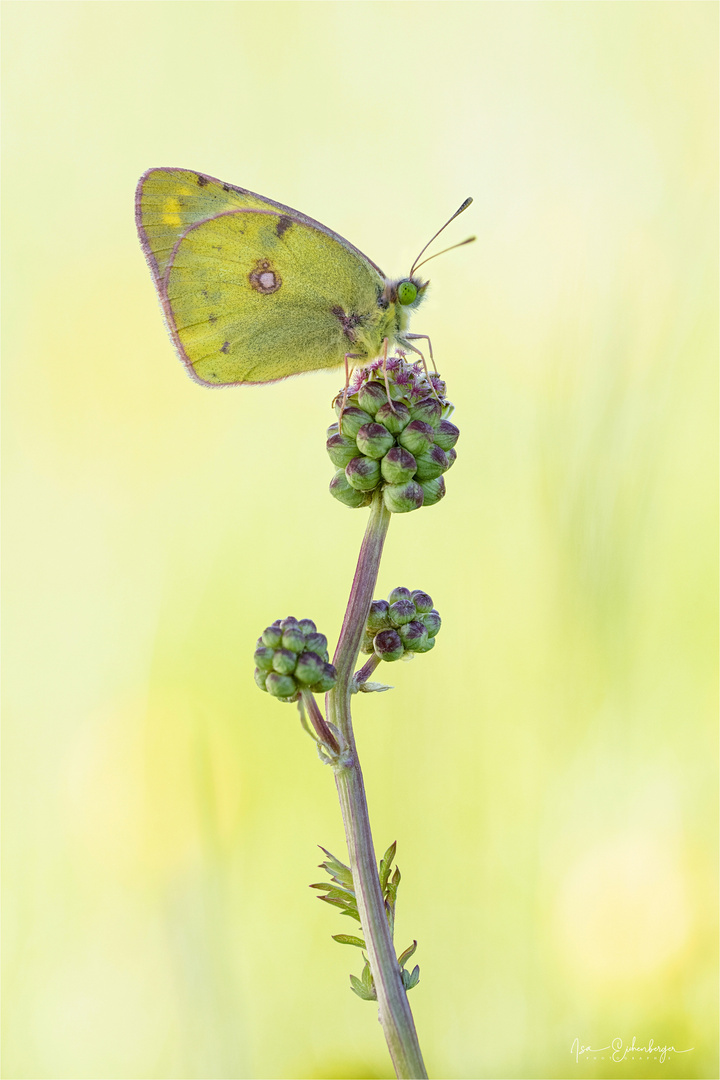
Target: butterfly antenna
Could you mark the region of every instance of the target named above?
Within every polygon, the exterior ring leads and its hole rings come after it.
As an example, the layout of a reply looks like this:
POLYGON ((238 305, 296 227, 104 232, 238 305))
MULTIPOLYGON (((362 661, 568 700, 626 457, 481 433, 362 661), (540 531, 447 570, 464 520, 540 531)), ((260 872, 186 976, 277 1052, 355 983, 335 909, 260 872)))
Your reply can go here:
POLYGON ((434 241, 454 219, 467 209, 473 201, 472 197, 468 197, 457 210, 434 235, 423 248, 418 255, 411 268, 409 276, 411 278, 423 254, 434 241))
POLYGON ((449 251, 459 247, 464 246, 476 240, 476 236, 470 236, 463 241, 440 251, 440 252, 435 253, 413 267, 413 270, 417 270, 423 265, 434 258, 449 251))

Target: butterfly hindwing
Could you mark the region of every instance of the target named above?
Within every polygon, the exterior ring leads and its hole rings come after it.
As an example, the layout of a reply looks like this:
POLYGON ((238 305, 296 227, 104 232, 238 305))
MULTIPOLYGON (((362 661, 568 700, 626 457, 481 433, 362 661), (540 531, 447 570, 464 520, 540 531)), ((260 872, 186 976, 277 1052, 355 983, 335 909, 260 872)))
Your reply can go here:
POLYGON ((195 378, 209 385, 225 385, 249 382, 265 383, 306 371, 339 366, 356 347, 363 355, 378 354, 388 319, 378 303, 384 280, 374 267, 328 231, 288 214, 261 209, 233 209, 188 226, 175 242, 160 289, 168 323, 179 353, 195 378))

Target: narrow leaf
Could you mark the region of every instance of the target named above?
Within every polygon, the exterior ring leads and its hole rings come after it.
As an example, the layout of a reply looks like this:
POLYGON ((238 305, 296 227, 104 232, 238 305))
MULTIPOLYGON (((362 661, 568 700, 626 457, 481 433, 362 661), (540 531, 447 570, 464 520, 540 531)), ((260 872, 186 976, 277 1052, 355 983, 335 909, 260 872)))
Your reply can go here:
POLYGON ((389 878, 391 865, 396 852, 397 843, 393 842, 385 853, 381 861, 379 869, 379 875, 382 892, 384 892, 389 878))
POLYGON ((366 989, 362 982, 354 976, 350 974, 351 988, 354 993, 362 999, 371 1001, 376 999, 376 995, 374 991, 370 992, 366 989))
POLYGON ((366 943, 362 938, 350 935, 340 934, 332 935, 333 940, 337 941, 338 943, 350 945, 362 948, 366 948, 366 943))
POLYGON ((415 952, 417 947, 417 941, 413 941, 412 945, 405 950, 398 958, 398 963, 401 969, 402 969, 415 952))

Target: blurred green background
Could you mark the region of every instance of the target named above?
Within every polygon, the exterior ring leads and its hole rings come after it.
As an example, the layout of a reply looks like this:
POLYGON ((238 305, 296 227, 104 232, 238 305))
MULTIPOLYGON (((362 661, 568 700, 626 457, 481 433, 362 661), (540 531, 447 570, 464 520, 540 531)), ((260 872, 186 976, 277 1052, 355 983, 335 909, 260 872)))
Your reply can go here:
POLYGON ((261 628, 288 613, 311 617, 336 640, 367 514, 333 502, 324 439, 341 373, 312 374, 272 386, 210 392, 189 381, 170 347, 133 223, 134 183, 149 166, 193 167, 297 207, 345 235, 391 274, 404 274, 421 246, 469 193, 475 205, 447 234, 447 244, 475 231, 479 241, 432 264, 432 291, 411 329, 430 334, 463 433, 443 504, 392 521, 377 594, 401 584, 430 591, 445 620, 436 650, 420 661, 386 670, 394 692, 356 701, 355 720, 377 848, 399 841, 398 947, 418 938, 422 980, 410 997, 429 1070, 436 1077, 716 1077, 716 665, 717 7, 706 3, 4 3, 4 404, 5 410, 4 1077, 390 1077, 391 1069, 374 1008, 349 992, 361 957, 329 936, 352 928, 312 894, 322 844, 342 857, 345 849, 334 784, 291 710, 257 692, 250 657, 261 628), (598 1047, 634 1038, 691 1052, 574 1060, 572 1040, 598 1047))

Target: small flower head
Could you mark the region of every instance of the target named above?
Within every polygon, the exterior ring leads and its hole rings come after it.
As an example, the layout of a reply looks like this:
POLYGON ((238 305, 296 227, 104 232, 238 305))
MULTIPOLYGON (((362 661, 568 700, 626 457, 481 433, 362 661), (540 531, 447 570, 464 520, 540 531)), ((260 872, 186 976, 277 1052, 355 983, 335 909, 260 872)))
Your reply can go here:
POLYGON ((440 616, 433 606, 432 598, 425 591, 398 587, 391 592, 387 600, 372 601, 363 637, 362 651, 369 654, 374 652, 381 660, 393 661, 404 658, 411 658, 412 654, 427 652, 433 648, 441 623, 440 616))
POLYGON ((309 690, 313 693, 325 693, 334 687, 336 676, 335 668, 329 661, 326 636, 318 632, 314 622, 309 619, 296 620, 293 616, 282 620, 278 620, 265 630, 258 639, 254 656, 255 662, 255 680, 258 686, 280 700, 291 703, 297 700, 302 690, 309 690))
POLYGON ((355 373, 343 408, 343 394, 338 395, 335 405, 338 421, 328 429, 327 452, 337 471, 330 485, 332 495, 346 505, 356 508, 369 505, 375 491, 381 491, 386 508, 395 513, 404 513, 439 502, 445 494, 443 475, 453 464, 459 431, 449 419, 454 407, 445 397, 445 383, 437 376, 427 374, 421 363, 410 364, 400 355, 387 360, 384 371, 382 361, 378 360, 355 373))

